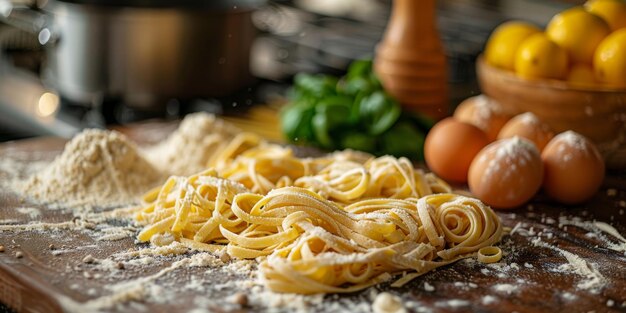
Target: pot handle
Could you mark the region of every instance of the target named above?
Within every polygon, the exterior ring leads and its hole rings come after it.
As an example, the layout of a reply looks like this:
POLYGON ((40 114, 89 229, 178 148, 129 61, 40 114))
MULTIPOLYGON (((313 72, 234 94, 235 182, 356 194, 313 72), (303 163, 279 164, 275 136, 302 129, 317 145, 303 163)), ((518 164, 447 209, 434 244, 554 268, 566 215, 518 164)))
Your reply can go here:
POLYGON ((17 28, 37 35, 39 43, 43 46, 53 44, 60 38, 51 30, 49 16, 47 15, 37 8, 30 7, 26 5, 17 3, 10 0, 0 0, 0 20, 8 24, 17 28))

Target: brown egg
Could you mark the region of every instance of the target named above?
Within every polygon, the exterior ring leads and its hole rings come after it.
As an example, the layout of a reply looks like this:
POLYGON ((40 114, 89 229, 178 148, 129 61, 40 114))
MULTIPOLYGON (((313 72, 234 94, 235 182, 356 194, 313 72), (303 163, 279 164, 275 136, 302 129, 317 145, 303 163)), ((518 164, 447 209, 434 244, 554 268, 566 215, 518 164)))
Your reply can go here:
POLYGON ((589 140, 583 136, 573 131, 568 131, 555 136, 547 145, 542 154, 545 170, 545 179, 543 185, 544 190, 552 198, 563 203, 570 204, 579 203, 589 199, 597 192, 601 185, 605 174, 605 165, 603 159, 594 144, 589 140))
POLYGON ((478 95, 465 100, 455 109, 454 116, 457 120, 472 124, 484 131, 490 141, 496 140, 499 132, 511 117, 502 111, 499 104, 495 100, 491 99, 484 95, 478 95))
POLYGON ((476 127, 470 124, 461 122, 451 118, 446 118, 438 123, 431 129, 426 138, 424 147, 425 159, 428 166, 433 172, 445 180, 457 182, 466 182, 469 167, 476 154, 485 146, 489 143, 485 133, 476 127))
POLYGON ((482 201, 496 208, 504 209, 517 207, 526 202, 534 196, 541 186, 543 175, 543 168, 539 151, 533 143, 525 139, 516 137, 499 140, 492 143, 478 153, 470 166, 468 183, 472 193, 482 201))
POLYGON ((540 121, 536 115, 530 112, 525 112, 527 113, 520 114, 514 117, 505 124, 498 134, 498 139, 510 138, 516 136, 528 139, 534 143, 541 152, 547 144, 554 136, 554 134, 548 125, 540 121))

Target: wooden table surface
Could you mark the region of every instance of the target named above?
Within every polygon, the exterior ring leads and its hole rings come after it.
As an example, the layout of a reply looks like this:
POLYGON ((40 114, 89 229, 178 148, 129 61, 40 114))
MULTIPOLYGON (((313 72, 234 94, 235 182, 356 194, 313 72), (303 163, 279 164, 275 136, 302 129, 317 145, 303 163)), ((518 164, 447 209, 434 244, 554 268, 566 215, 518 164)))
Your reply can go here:
MULTIPOLYGON (((626 312, 626 253, 614 247, 620 245, 620 240, 609 234, 566 224, 578 221, 602 221, 612 225, 622 234, 626 234, 626 175, 610 172, 601 190, 589 203, 572 207, 555 204, 539 194, 529 205, 515 210, 498 212, 505 226, 515 230, 512 234, 505 235, 500 244, 505 254, 501 262, 494 265, 482 264, 471 260, 459 262, 436 270, 414 280, 402 288, 394 289, 385 284, 351 295, 316 297, 276 296, 248 282, 254 270, 238 274, 217 268, 209 270, 205 267, 181 267, 154 278, 154 274, 198 253, 193 250, 181 255, 153 257, 153 262, 140 263, 141 257, 123 259, 124 269, 104 269, 100 266, 83 262, 84 256, 91 255, 98 260, 115 260, 118 256, 147 247, 134 242, 136 231, 128 219, 108 220, 107 224, 126 229, 132 235, 113 241, 100 241, 98 230, 71 227, 26 231, 0 231, 0 243, 6 250, 0 254, 0 301, 18 312, 84 312, 97 309, 108 312, 215 312, 299 311, 368 312, 375 293, 386 291, 399 296, 410 312, 626 312), (142 296, 109 301, 123 283, 152 275, 154 279, 142 296), (567 255, 582 258, 585 265, 602 276, 603 282, 594 291, 584 287, 593 277, 584 275, 568 264, 567 255), (228 297, 237 292, 247 292, 250 304, 244 308, 234 304, 228 297)), ((0 219, 5 226, 34 222, 62 223, 73 219, 73 214, 28 202, 7 188, 0 189, 0 219), (17 208, 39 208, 41 215, 29 216, 17 208)), ((0 160, 12 158, 24 164, 51 159, 62 150, 64 141, 56 138, 44 138, 0 144, 0 160)), ((159 136, 145 136, 146 132, 171 131, 173 127, 153 124, 123 129, 130 137, 142 142, 155 140, 159 136)), ((0 171, 0 180, 6 178, 8 173, 0 171)))

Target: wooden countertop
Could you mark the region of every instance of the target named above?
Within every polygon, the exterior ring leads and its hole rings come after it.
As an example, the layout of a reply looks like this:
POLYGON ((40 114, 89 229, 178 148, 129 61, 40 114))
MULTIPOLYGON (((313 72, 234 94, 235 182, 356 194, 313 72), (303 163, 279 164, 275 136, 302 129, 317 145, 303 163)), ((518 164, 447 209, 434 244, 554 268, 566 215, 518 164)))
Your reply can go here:
MULTIPOLYGON (((117 241, 98 241, 96 230, 69 227, 16 232, 0 230, 0 243, 5 249, 0 255, 0 301, 18 312, 81 312, 96 308, 109 312, 196 312, 253 312, 271 309, 277 311, 335 311, 356 312, 369 311, 373 293, 388 291, 401 297, 408 310, 414 312, 626 312, 626 261, 625 242, 586 224, 587 229, 572 225, 564 225, 596 220, 611 224, 621 234, 626 234, 626 174, 609 173, 603 187, 593 200, 581 206, 567 207, 551 202, 540 194, 529 205, 515 210, 498 212, 505 226, 515 230, 512 234, 505 235, 500 245, 506 255, 499 264, 489 265, 471 261, 462 261, 436 270, 414 280, 402 288, 394 289, 385 284, 356 294, 308 298, 282 296, 273 301, 275 296, 245 282, 255 271, 244 271, 241 275, 217 269, 207 271, 206 267, 175 268, 154 279, 150 290, 144 290, 142 295, 114 301, 102 298, 116 293, 111 287, 152 275, 198 252, 190 251, 183 255, 154 257, 151 262, 141 263, 141 257, 123 260, 124 269, 105 268, 100 264, 88 264, 82 261, 87 254, 99 260, 111 259, 147 247, 133 242, 136 232, 129 221, 107 221, 110 225, 127 229, 132 234, 117 241), (251 306, 241 308, 231 303, 229 296, 237 292, 247 292, 251 306), (592 274, 582 272, 568 263, 581 258, 592 274), (603 279, 595 290, 588 289, 585 283, 591 283, 596 273, 603 279)), ((0 192, 0 219, 3 225, 22 224, 37 221, 56 223, 72 220, 73 214, 26 202, 5 187, 0 192), (40 214, 30 215, 17 208, 36 208, 40 214)), ((0 144, 0 160, 14 159, 25 163, 51 159, 62 150, 64 141, 54 137, 0 144)), ((134 139, 143 142, 154 140, 174 129, 159 122, 121 129, 134 139)), ((6 169, 0 168, 0 180, 7 176, 6 169)))

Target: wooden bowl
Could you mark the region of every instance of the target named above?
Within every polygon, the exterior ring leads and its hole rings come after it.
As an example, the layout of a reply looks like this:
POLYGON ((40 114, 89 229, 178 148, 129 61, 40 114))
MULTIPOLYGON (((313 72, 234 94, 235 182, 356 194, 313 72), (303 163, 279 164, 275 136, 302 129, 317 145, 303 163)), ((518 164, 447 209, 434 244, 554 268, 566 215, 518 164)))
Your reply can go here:
MULTIPOLYGON (((525 112, 532 112, 558 132, 573 130, 591 139, 596 143, 607 159, 613 158, 621 150, 620 156, 626 149, 625 141, 626 135, 626 89, 604 88, 600 86, 573 86, 565 81, 551 80, 529 80, 518 77, 515 73, 488 65, 481 56, 477 61, 477 75, 482 92, 497 101, 505 112, 512 114, 517 114, 525 112)), ((626 159, 620 162, 626 165, 626 159)))

